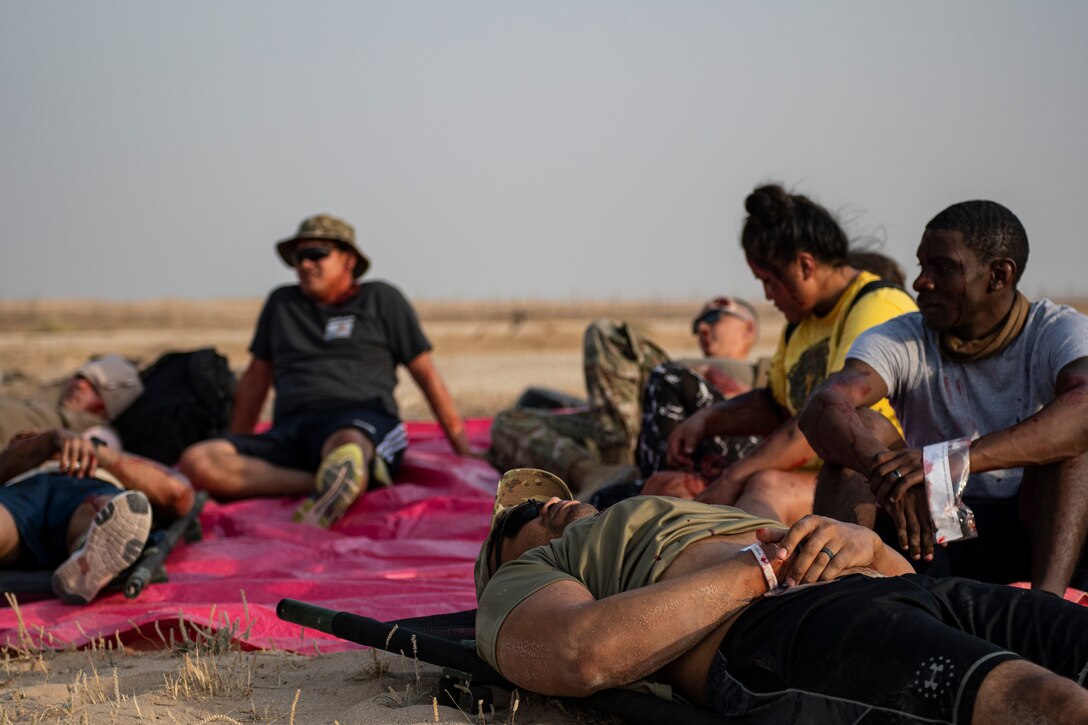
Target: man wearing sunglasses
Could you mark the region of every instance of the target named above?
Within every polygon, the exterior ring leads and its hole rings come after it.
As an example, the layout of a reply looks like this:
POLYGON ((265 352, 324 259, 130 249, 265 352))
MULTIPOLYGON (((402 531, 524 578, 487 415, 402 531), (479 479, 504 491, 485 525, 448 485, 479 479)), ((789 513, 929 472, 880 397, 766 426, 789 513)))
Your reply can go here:
MULTIPOLYGON (((501 412, 492 423, 492 445, 487 457, 498 470, 529 465, 557 472, 581 492, 588 492, 614 480, 628 481, 639 476, 633 462, 645 472, 659 470, 645 458, 664 446, 637 444, 648 406, 643 394, 648 382, 663 368, 668 374, 660 402, 650 401, 656 421, 667 398, 685 395, 694 403, 705 398, 705 405, 744 390, 754 383, 759 370, 746 359, 758 336, 758 319, 752 306, 738 298, 716 297, 703 306, 692 323, 692 331, 705 358, 671 361, 668 355, 633 326, 620 320, 600 319, 587 326, 584 339, 584 358, 588 411, 559 413, 515 407, 501 412)), ((743 445, 752 445, 746 436, 743 445)), ((630 486, 621 483, 624 492, 630 486)))
POLYGON ((304 219, 295 235, 276 244, 279 257, 296 272, 298 284, 276 288, 265 302, 250 349, 251 360, 236 389, 231 435, 194 445, 183 453, 179 467, 199 487, 224 500, 263 496, 308 496, 293 516, 296 521, 327 527, 339 519, 373 479, 388 486, 408 443, 394 397, 397 367, 404 364, 420 387, 455 451, 462 456, 471 453, 460 415, 432 359, 430 346, 409 303, 397 288, 380 281, 359 283, 370 262, 355 243, 354 228, 343 220, 324 214, 304 219), (274 386, 276 394, 272 428, 264 434, 252 434, 269 391, 274 386))
POLYGON ((811 515, 789 528, 735 508, 657 496, 639 496, 600 512, 574 500, 562 480, 541 470, 509 470, 498 485, 490 532, 475 563, 477 648, 480 655, 515 685, 549 696, 585 696, 604 688, 631 687, 669 698, 678 695, 735 723, 826 722, 964 723, 1083 722, 1088 718, 1088 693, 1082 688, 1088 668, 1088 609, 1043 593, 952 578, 939 579, 913 574, 910 564, 868 529, 811 515))

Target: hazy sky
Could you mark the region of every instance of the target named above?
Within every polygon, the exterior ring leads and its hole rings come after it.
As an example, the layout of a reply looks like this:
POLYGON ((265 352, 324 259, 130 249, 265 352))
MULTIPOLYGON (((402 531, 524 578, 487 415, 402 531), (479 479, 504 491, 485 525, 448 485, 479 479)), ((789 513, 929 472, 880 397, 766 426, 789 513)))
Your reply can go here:
POLYGON ((970 198, 995 198, 1020 215, 1033 248, 1022 286, 1029 294, 1088 294, 1084 233, 1088 191, 1088 3, 1080 2, 414 2, 0 2, 0 297, 90 296, 111 298, 259 296, 293 276, 274 256, 273 245, 312 213, 330 211, 354 223, 375 275, 392 281, 413 296, 431 298, 693 298, 729 291, 759 297, 737 242, 745 195, 760 181, 779 180, 843 213, 849 233, 886 238, 886 249, 913 273, 915 249, 925 222, 948 204, 970 198))

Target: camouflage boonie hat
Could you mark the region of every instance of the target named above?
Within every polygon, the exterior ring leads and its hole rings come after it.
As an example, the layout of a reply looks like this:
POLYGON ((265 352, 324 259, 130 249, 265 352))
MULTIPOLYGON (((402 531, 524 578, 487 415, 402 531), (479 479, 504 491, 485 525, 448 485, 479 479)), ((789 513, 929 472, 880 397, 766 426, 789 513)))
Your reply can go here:
POLYGON ((305 240, 324 240, 331 241, 351 251, 357 257, 353 273, 355 278, 361 277, 369 267, 370 261, 356 246, 354 229, 348 222, 328 214, 318 214, 302 221, 296 234, 277 243, 276 248, 279 255, 286 265, 293 268, 292 252, 296 243, 305 240))
POLYGON ((475 579, 476 591, 478 600, 491 576, 488 571, 489 546, 492 534, 513 508, 531 499, 544 502, 554 497, 564 500, 573 500, 573 496, 564 482, 557 476, 544 470, 529 468, 510 469, 503 475, 498 484, 492 518, 488 534, 482 546, 475 565, 475 579))

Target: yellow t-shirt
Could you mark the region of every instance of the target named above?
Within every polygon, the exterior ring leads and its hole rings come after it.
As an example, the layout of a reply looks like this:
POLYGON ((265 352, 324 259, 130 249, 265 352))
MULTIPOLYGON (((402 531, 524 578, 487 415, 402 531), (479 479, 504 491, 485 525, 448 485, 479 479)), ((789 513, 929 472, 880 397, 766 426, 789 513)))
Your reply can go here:
MULTIPOLYGON (((748 533, 764 527, 785 528, 780 522, 753 516, 739 509, 661 496, 637 496, 618 503, 596 515, 576 521, 565 529, 562 536, 501 566, 488 583, 479 601, 476 624, 477 649, 481 657, 497 668, 495 649, 498 633, 507 616, 526 598, 549 584, 566 580, 575 581, 586 587, 597 600, 653 584, 684 549, 694 542, 716 535, 748 533)), ((667 700, 671 695, 670 688, 662 683, 638 681, 631 688, 647 690, 667 700)))
MULTIPOLYGON (((855 300, 864 285, 879 279, 877 275, 861 271, 843 293, 833 309, 821 318, 811 314, 794 327, 787 338, 788 327, 784 330, 771 364, 769 384, 774 399, 792 415, 797 415, 807 402, 813 390, 831 374, 844 366, 847 353, 856 338, 866 330, 908 312, 917 311, 917 304, 904 290, 891 287, 876 289, 855 300)), ((901 431, 899 424, 886 398, 871 406, 886 417, 901 431)))

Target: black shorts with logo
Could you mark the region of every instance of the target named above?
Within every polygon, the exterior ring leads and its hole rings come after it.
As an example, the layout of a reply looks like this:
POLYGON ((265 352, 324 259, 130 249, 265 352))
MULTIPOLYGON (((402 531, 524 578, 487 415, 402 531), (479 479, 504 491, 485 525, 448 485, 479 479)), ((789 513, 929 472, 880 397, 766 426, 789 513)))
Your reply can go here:
POLYGON ((884 579, 855 575, 827 584, 760 600, 739 616, 720 646, 708 678, 708 705, 731 722, 856 723, 969 723, 980 684, 992 668, 1009 659, 1026 659, 1083 684, 1088 666, 1088 609, 1049 594, 956 578, 937 579, 917 574, 884 579))

